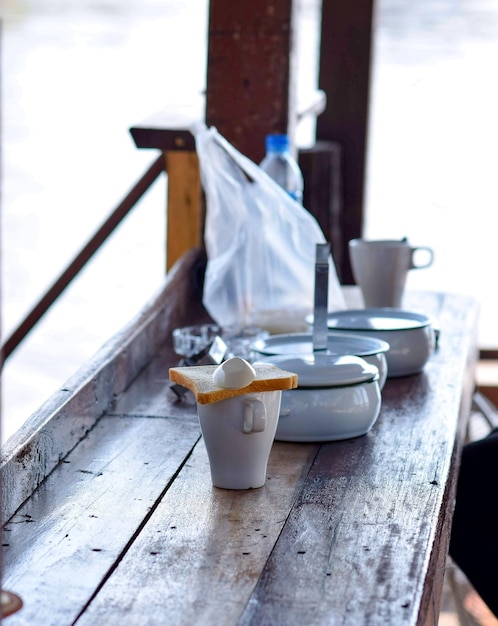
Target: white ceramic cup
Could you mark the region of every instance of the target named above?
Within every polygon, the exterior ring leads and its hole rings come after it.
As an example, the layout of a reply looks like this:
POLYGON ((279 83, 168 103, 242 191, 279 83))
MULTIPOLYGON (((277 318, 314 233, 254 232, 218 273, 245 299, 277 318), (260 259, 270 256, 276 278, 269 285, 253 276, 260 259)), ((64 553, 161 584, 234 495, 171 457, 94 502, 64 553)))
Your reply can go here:
POLYGON ((405 240, 369 240, 358 238, 349 241, 349 252, 354 279, 361 289, 365 307, 401 307, 407 276, 409 270, 427 268, 433 263, 434 254, 431 248, 424 246, 413 247, 405 240), (417 257, 424 257, 421 262, 417 262, 417 257))
POLYGON ((251 393, 208 404, 197 404, 200 425, 209 458, 212 482, 214 486, 227 489, 246 489, 262 487, 266 481, 267 465, 277 426, 281 400, 281 391, 251 393))

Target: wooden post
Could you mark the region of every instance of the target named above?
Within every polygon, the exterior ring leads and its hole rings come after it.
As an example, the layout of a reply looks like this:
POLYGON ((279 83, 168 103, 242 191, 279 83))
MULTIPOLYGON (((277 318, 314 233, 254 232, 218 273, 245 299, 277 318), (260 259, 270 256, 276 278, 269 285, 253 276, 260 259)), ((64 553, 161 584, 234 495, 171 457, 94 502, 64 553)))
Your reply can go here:
POLYGON ((374 0, 349 0, 343 2, 335 0, 323 0, 319 82, 319 86, 327 95, 328 105, 317 121, 317 139, 339 143, 342 149, 343 169, 343 196, 342 235, 343 241, 341 258, 335 260, 341 268, 341 281, 346 284, 354 282, 350 266, 347 244, 348 240, 362 235, 363 223, 365 174, 367 147, 368 115, 370 88, 371 50, 374 8, 374 0))
POLYGON ((265 136, 270 133, 286 133, 293 137, 297 118, 296 107, 296 70, 295 21, 297 0, 252 0, 248 2, 235 2, 231 0, 210 0, 206 107, 206 118, 208 125, 214 125, 223 136, 246 156, 257 162, 263 158, 265 151, 265 136))
POLYGON ((184 107, 181 113, 168 111, 153 115, 142 123, 131 128, 130 132, 138 148, 145 149, 158 149, 163 153, 165 168, 168 178, 167 195, 166 272, 190 248, 203 246, 203 234, 205 210, 200 178, 199 165, 195 149, 195 140, 189 129, 193 123, 202 120, 203 112, 199 107, 184 107))
POLYGON ((204 210, 202 204, 202 194, 198 158, 196 152, 186 151, 170 151, 165 153, 166 171, 168 176, 167 197, 167 245, 166 270, 168 271, 181 256, 191 248, 201 246, 203 239, 203 224, 204 210))
POLYGON ((304 206, 317 220, 330 244, 338 276, 340 277, 342 268, 340 264, 343 257, 342 222, 343 204, 342 200, 341 177, 342 169, 341 162, 342 158, 340 145, 336 143, 319 141, 311 148, 299 151, 299 162, 305 182, 304 191, 304 206))

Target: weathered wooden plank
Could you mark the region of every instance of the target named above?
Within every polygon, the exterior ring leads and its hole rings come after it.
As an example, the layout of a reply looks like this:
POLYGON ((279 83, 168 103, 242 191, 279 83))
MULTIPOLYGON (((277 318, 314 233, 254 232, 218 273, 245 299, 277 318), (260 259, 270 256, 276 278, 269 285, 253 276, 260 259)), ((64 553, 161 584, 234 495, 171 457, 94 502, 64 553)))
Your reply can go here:
POLYGON ((197 411, 195 399, 192 393, 186 394, 180 402, 176 396, 169 388, 169 378, 168 373, 170 365, 177 364, 180 357, 176 357, 176 361, 172 359, 170 351, 166 349, 158 354, 141 374, 127 389, 125 393, 118 396, 108 411, 107 415, 125 415, 141 417, 175 417, 183 420, 190 419, 193 415, 197 421, 197 411))
MULTIPOLYGON (((441 332, 440 342, 447 343, 453 352, 449 358, 453 364, 454 377, 452 381, 448 380, 447 399, 458 399, 458 421, 456 427, 456 441, 450 463, 451 468, 445 488, 440 516, 434 530, 435 536, 433 548, 431 552, 427 572, 426 581, 420 606, 418 623, 425 626, 430 624, 437 626, 441 605, 442 587, 448 551, 461 450, 466 434, 474 395, 478 354, 477 321, 479 306, 473 299, 455 295, 448 295, 445 299, 446 305, 439 315, 438 321, 441 332), (460 372, 456 366, 457 354, 460 354, 460 372), (452 333, 447 332, 447 328, 454 328, 452 333), (454 393, 456 383, 459 394, 454 393), (458 332, 454 326, 456 321, 458 332), (434 581, 431 587, 430 581, 434 581)), ((445 365, 441 364, 441 368, 446 369, 445 365)))
POLYGON ((408 425, 402 439, 392 440, 392 445, 406 445, 408 438, 417 452, 404 459, 396 459, 389 445, 382 445, 383 432, 381 422, 368 437, 346 443, 332 444, 333 450, 323 448, 299 500, 290 517, 241 624, 261 623, 270 624, 415 624, 417 615, 412 609, 420 602, 428 548, 433 538, 431 520, 439 504, 440 491, 435 483, 448 468, 437 468, 437 458, 429 463, 412 424, 408 425), (420 526, 420 519, 426 516, 427 524, 420 526), (350 473, 353 463, 357 469, 355 474, 350 473), (391 465, 387 472, 386 461, 391 465))
POLYGON ((201 301, 205 254, 197 249, 189 252, 168 276, 164 287, 121 332, 117 333, 108 343, 35 413, 29 418, 25 424, 2 448, 1 476, 2 486, 2 520, 6 521, 75 445, 79 442, 110 405, 116 395, 123 391, 165 343, 171 344, 171 332, 174 327, 186 324, 191 320, 205 320, 210 319, 202 306, 201 301))
POLYGON ((207 455, 201 442, 128 553, 79 621, 80 626, 99 624, 134 625, 138 621, 152 625, 235 624, 273 547, 316 453, 317 446, 276 443, 271 452, 266 486, 256 490, 231 491, 211 487, 207 455))
POLYGON ((475 345, 472 332, 476 318, 476 305, 462 306, 462 300, 449 296, 439 311, 442 328, 440 348, 420 375, 388 380, 383 392, 383 408, 375 428, 365 437, 323 446, 259 582, 240 624, 338 624, 345 625, 424 624, 435 603, 439 602, 443 574, 440 554, 446 554, 454 494, 455 465, 463 436, 458 420, 463 424, 470 408, 475 360, 475 345), (462 354, 468 357, 466 366, 462 354))
POLYGON ((11 625, 30 624, 59 625, 72 623, 137 532, 200 437, 198 422, 191 420, 104 417, 54 471, 32 497, 6 525, 3 536, 3 584, 23 598, 24 609, 10 618, 11 625))
MULTIPOLYGON (((426 624, 438 614, 440 589, 451 521, 458 456, 474 385, 476 305, 472 299, 461 296, 408 292, 406 306, 435 314, 441 329, 440 345, 421 375, 389 380, 384 389, 381 417, 367 437, 319 446, 276 443, 271 454, 267 486, 252 492, 227 492, 212 488, 204 446, 199 444, 183 466, 181 449, 198 431, 194 404, 188 396, 184 403, 171 405, 166 393, 168 365, 175 357, 166 341, 147 367, 71 454, 40 487, 19 513, 31 515, 35 522, 18 524, 5 534, 19 533, 7 550, 13 558, 5 563, 6 583, 43 616, 53 610, 52 592, 62 580, 59 570, 66 573, 65 588, 68 623, 82 607, 81 596, 92 600, 78 623, 231 624, 426 624), (94 540, 117 533, 113 550, 93 553, 94 540), (98 509, 103 528, 95 532, 95 518, 85 519, 89 505, 98 509), (178 472, 162 499, 161 483, 175 465, 178 472), (141 464, 145 450, 159 471, 151 474, 141 464), (138 492, 147 492, 144 513, 141 503, 129 499, 138 492), (94 473, 73 472, 73 458, 81 458, 80 468, 94 473), (84 592, 79 581, 88 574, 92 580, 84 592), (106 575, 111 574, 93 600, 92 595, 106 575), (40 573, 48 563, 49 583, 40 573), (128 535, 125 551, 115 548, 128 535), (69 527, 73 541, 69 548, 65 533, 69 527), (128 506, 133 523, 126 531, 128 506), (108 488, 98 492, 102 480, 108 488), (37 576, 30 574, 34 562, 37 576), (123 418, 119 415, 150 417, 123 418)), ((347 301, 354 303, 358 291, 350 289, 347 301)), ((67 623, 63 614, 57 621, 45 623, 67 623)))

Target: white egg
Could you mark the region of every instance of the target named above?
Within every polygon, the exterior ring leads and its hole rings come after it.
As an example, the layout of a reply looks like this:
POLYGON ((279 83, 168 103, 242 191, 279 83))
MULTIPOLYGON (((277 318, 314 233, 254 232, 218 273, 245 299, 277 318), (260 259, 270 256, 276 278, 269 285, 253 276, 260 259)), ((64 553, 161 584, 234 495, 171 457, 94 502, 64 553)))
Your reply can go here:
POLYGON ((215 385, 222 388, 235 389, 243 388, 252 383, 256 375, 255 369, 245 359, 238 357, 232 357, 219 365, 213 374, 213 381, 215 385))

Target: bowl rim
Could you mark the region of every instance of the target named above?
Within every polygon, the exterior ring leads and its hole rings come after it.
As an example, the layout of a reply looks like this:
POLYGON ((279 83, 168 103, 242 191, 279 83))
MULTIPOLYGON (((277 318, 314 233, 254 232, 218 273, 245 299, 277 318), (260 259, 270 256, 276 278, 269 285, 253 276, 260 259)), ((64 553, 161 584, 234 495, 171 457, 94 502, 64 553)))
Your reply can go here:
MULTIPOLYGON (((370 332, 389 333, 403 331, 403 332, 425 328, 433 325, 433 319, 428 315, 419 311, 408 310, 401 308, 395 308, 382 307, 378 308, 352 309, 329 312, 327 316, 327 324, 329 330, 341 330, 353 332, 370 332), (398 322, 398 325, 391 328, 386 328, 368 322, 375 319, 390 320, 398 322), (406 326, 402 325, 402 320, 406 320, 406 326)), ((306 320, 308 324, 313 324, 313 315, 309 315, 306 320)))
MULTIPOLYGON (((345 354, 353 354, 360 357, 371 356, 382 353, 387 353, 391 347, 388 342, 377 337, 365 335, 363 332, 358 333, 340 330, 328 330, 327 338, 333 340, 350 340, 359 344, 363 344, 364 348, 339 353, 334 351, 333 347, 327 347, 326 353, 332 356, 339 356, 345 354)), ((293 343, 309 343, 310 347, 309 354, 313 353, 313 338, 312 333, 301 332, 299 333, 284 333, 271 335, 265 338, 261 338, 254 341, 251 345, 251 349, 260 354, 271 356, 275 355, 296 354, 290 349, 287 351, 275 351, 276 347, 271 344, 276 344, 287 345, 291 348, 293 343)), ((302 351, 302 355, 309 352, 302 351)))

